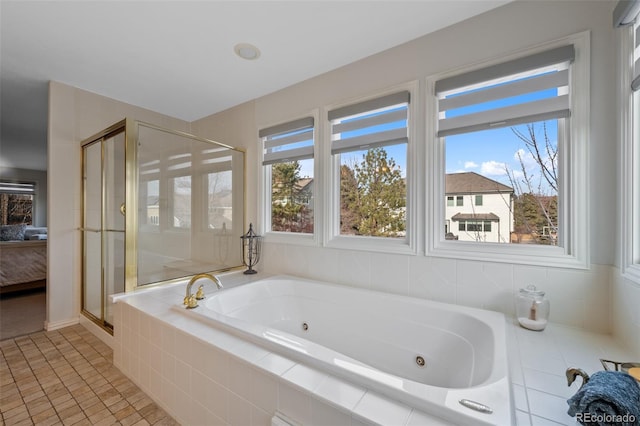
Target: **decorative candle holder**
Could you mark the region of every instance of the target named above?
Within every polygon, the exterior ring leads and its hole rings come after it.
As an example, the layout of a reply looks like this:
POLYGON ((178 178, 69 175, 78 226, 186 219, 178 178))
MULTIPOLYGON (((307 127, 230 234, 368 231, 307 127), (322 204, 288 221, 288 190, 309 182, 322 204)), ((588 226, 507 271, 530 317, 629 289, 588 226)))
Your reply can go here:
POLYGON ((240 237, 242 240, 242 248, 243 264, 249 268, 243 274, 255 274, 258 272, 252 268, 259 262, 261 251, 262 236, 257 235, 254 231, 251 224, 247 233, 240 237))
POLYGON ((548 320, 550 309, 550 302, 545 296, 545 292, 539 290, 533 285, 529 285, 524 289, 520 289, 516 299, 516 315, 521 326, 530 330, 541 331, 546 327, 548 320))

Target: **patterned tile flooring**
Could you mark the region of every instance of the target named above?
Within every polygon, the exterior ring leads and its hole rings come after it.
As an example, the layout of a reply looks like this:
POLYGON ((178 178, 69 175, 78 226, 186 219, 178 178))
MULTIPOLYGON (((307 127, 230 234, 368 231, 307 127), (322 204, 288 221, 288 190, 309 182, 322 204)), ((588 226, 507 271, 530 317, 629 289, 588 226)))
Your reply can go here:
POLYGON ((111 349, 80 324, 49 332, 40 332, 0 342, 0 425, 177 425, 177 423, 113 365, 113 354, 111 349))

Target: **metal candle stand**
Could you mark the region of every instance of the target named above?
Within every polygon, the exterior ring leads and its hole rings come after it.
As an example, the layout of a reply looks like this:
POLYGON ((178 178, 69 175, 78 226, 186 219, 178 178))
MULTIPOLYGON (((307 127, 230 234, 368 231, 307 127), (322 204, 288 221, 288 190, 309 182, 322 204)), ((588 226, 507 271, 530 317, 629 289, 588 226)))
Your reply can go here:
POLYGON ((259 262, 261 251, 262 236, 256 234, 253 229, 252 224, 250 224, 248 232, 240 237, 242 240, 242 248, 243 264, 249 268, 243 274, 255 274, 258 272, 252 268, 259 262))

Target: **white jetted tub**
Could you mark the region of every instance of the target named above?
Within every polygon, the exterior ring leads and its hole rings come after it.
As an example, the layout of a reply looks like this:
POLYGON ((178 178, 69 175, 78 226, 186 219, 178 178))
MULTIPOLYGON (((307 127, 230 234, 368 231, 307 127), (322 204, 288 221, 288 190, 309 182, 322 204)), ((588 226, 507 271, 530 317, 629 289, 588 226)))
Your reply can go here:
POLYGON ((296 360, 457 424, 513 424, 513 413, 509 385, 504 315, 499 313, 286 276, 276 276, 211 294, 193 310, 180 309, 189 315, 201 315, 213 320, 212 324, 296 360))

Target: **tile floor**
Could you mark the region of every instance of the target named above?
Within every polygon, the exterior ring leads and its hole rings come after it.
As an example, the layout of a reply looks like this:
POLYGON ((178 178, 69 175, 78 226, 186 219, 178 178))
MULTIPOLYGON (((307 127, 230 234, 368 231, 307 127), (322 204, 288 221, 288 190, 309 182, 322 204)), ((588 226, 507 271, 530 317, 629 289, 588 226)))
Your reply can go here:
POLYGON ((113 365, 113 352, 109 347, 79 324, 50 332, 40 332, 0 342, 0 425, 176 425, 175 421, 117 369, 113 365))

